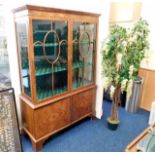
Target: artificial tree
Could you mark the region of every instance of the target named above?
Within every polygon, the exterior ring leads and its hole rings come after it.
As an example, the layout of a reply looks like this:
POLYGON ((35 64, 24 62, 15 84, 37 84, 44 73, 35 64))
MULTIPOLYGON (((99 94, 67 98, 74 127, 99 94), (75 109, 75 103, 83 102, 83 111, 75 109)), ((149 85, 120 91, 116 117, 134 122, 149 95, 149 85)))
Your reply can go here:
POLYGON ((121 103, 120 96, 120 94, 124 91, 128 92, 127 93, 127 101, 128 101, 131 95, 132 91, 133 81, 137 79, 139 67, 141 62, 149 48, 148 36, 149 32, 148 23, 145 21, 147 20, 139 19, 133 26, 131 29, 127 29, 121 26, 116 25, 112 27, 109 35, 107 39, 103 44, 103 57, 102 61, 103 71, 104 87, 105 89, 110 88, 110 95, 113 101, 112 104, 111 112, 111 116, 108 118, 108 122, 112 124, 116 125, 115 129, 119 123, 118 114, 118 108, 121 103))

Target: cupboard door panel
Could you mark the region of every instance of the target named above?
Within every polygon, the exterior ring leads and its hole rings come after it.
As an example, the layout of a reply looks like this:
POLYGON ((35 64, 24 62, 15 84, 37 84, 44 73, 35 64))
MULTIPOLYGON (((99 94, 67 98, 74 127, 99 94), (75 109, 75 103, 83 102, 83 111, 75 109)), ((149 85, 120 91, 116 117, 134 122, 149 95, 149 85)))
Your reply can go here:
POLYGON ((70 122, 70 100, 69 98, 58 102, 54 103, 51 104, 41 108, 37 110, 36 109, 35 116, 35 124, 36 138, 41 138, 39 137, 45 136, 45 135, 60 129, 61 128, 69 124, 70 122))
POLYGON ((155 75, 155 71, 147 70, 143 70, 141 69, 139 73, 139 75, 144 77, 144 82, 142 96, 140 107, 146 110, 150 111, 152 102, 155 101, 155 81, 154 83, 155 75))
POLYGON ((93 94, 94 96, 94 91, 92 90, 88 90, 90 91, 83 92, 73 96, 72 101, 72 121, 75 121, 79 119, 85 115, 86 115, 92 112, 93 98, 94 100, 93 94))

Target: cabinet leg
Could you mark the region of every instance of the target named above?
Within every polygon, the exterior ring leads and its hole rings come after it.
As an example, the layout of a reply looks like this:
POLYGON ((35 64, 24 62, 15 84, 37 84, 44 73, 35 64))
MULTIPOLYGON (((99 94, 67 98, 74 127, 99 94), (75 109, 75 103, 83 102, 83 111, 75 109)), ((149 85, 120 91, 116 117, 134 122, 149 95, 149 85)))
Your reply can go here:
POLYGON ((32 146, 34 151, 38 151, 42 149, 43 142, 42 141, 38 142, 36 142, 30 141, 32 142, 32 146))

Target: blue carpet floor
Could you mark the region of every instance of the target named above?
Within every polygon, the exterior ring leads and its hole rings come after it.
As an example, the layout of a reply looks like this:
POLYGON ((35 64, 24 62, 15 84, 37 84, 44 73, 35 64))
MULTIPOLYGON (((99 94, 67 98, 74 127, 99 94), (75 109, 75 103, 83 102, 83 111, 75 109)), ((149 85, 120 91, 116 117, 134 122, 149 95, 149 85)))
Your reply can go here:
MULTIPOLYGON (((104 114, 102 119, 100 121, 99 119, 91 120, 88 118, 58 134, 57 134, 46 141, 41 151, 56 152, 80 152, 87 152, 85 151, 92 152, 122 152, 131 141, 145 129, 148 125, 148 121, 149 113, 143 110, 140 110, 136 113, 132 113, 126 112, 122 106, 119 110, 120 125, 116 131, 110 131, 107 127, 106 119, 109 115, 110 111, 111 103, 107 101, 104 101, 103 108, 104 114)), ((32 151, 32 148, 31 143, 29 139, 26 135, 22 135, 22 140, 23 150, 26 151, 32 151)))

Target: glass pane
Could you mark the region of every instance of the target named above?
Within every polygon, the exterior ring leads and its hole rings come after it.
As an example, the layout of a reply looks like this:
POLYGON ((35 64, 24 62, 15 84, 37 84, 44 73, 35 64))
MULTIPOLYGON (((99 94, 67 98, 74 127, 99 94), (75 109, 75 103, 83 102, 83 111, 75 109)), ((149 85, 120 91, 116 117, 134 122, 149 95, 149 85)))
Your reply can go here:
POLYGON ((85 23, 76 22, 73 26, 73 50, 72 75, 72 88, 74 89, 78 88, 82 86, 88 85, 92 83, 94 79, 93 78, 93 74, 94 58, 93 54, 94 54, 96 34, 96 25, 94 24, 89 23, 85 23))
POLYGON ((21 18, 16 21, 17 31, 18 46, 20 54, 21 66, 21 68, 22 82, 25 94, 28 94, 26 95, 31 96, 30 81, 29 65, 28 54, 28 30, 27 32, 28 28, 28 25, 27 18, 25 19, 26 18, 21 18))
POLYGON ((63 21, 48 21, 34 20, 33 23, 33 34, 34 44, 35 66, 36 71, 35 69, 37 96, 37 100, 42 100, 52 96, 57 95, 63 93, 67 91, 67 73, 68 75, 67 68, 67 62, 68 64, 67 55, 68 47, 67 43, 68 33, 67 26, 67 22, 63 21))

